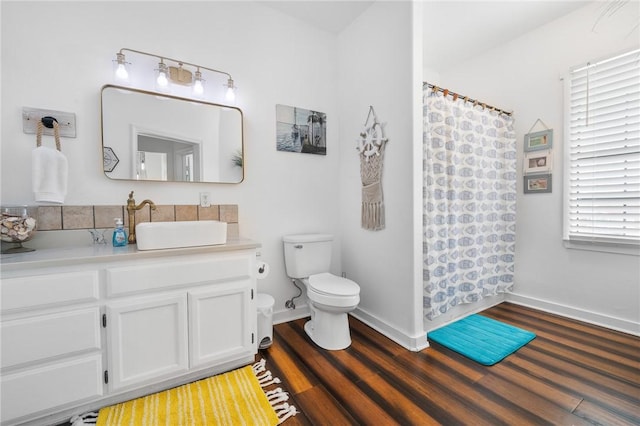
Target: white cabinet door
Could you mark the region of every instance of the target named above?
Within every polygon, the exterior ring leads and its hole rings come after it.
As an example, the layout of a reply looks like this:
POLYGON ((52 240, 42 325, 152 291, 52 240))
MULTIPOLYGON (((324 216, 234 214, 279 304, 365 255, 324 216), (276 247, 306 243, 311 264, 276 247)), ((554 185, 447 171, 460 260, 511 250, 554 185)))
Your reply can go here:
POLYGON ((107 327, 109 362, 109 389, 112 391, 127 387, 155 382, 161 379, 176 376, 188 370, 187 341, 187 298, 185 293, 177 294, 132 298, 124 301, 107 304, 107 327))
POLYGON ((189 312, 189 344, 190 364, 191 368, 228 361, 246 355, 251 355, 255 353, 256 312, 252 298, 252 282, 249 278, 232 282, 216 284, 193 290, 188 292, 189 312))

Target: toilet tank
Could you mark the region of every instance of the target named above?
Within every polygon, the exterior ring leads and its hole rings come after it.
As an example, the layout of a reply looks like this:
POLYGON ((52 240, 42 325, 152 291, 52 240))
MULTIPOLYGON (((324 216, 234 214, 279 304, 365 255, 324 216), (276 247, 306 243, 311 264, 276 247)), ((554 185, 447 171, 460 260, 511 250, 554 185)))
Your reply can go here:
POLYGON ((297 235, 283 236, 285 265, 287 276, 294 278, 305 278, 318 273, 329 272, 330 268, 332 244, 333 236, 328 234, 301 234, 297 235))

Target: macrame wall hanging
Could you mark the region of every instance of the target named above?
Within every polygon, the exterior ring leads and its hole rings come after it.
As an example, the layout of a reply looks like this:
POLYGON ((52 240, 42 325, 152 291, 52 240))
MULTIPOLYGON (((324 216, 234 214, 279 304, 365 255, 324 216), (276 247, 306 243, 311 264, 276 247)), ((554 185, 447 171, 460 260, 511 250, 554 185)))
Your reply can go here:
POLYGON ((363 129, 358 138, 356 148, 359 153, 362 185, 362 197, 361 218, 362 228, 370 230, 382 230, 385 226, 385 215, 381 180, 382 174, 385 146, 388 140, 385 136, 384 125, 387 123, 380 123, 377 118, 374 110, 371 105, 363 129))

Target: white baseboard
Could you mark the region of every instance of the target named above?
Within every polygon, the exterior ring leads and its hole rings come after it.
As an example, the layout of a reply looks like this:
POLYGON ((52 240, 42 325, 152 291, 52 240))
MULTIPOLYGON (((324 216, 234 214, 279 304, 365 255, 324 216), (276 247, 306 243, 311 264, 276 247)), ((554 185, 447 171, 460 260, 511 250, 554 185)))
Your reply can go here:
MULTIPOLYGON (((419 351, 429 346, 425 335, 414 337, 408 336, 389 326, 374 316, 365 312, 359 308, 355 308, 357 309, 350 314, 377 331, 406 348, 413 351, 419 351)), ((273 313, 273 325, 292 321, 310 316, 310 311, 308 305, 302 305, 292 310, 284 310, 273 313)))
POLYGON ((479 301, 472 303, 464 304, 460 304, 450 309, 445 313, 432 320, 423 319, 426 334, 437 329, 459 320, 467 316, 478 313, 501 303, 505 300, 503 293, 497 295, 486 297, 479 301))
POLYGON ((405 348, 412 351, 417 352, 429 347, 429 345, 426 337, 426 333, 422 333, 417 336, 409 336, 390 326, 381 320, 358 307, 351 314, 356 318, 405 348))
MULTIPOLYGON (((503 296, 484 299, 482 304, 461 305, 465 308, 463 316, 458 312, 454 312, 453 318, 439 318, 440 321, 435 321, 431 324, 430 330, 441 327, 462 317, 481 311, 505 301, 574 319, 633 335, 640 336, 640 323, 626 320, 592 312, 569 306, 517 294, 509 293, 503 296)), ((426 332, 416 336, 410 336, 390 326, 382 320, 358 307, 351 314, 356 318, 405 348, 412 351, 419 351, 429 347, 426 332)), ((274 312, 273 319, 274 325, 291 321, 311 316, 309 308, 307 304, 291 309, 274 312)))
POLYGON ((308 305, 304 305, 298 306, 294 309, 288 309, 274 312, 273 317, 273 325, 278 324, 296 320, 301 318, 310 317, 310 311, 308 305))
POLYGON ((517 294, 507 294, 506 301, 516 304, 559 315, 581 321, 637 336, 640 336, 640 323, 618 318, 557 303, 517 294))

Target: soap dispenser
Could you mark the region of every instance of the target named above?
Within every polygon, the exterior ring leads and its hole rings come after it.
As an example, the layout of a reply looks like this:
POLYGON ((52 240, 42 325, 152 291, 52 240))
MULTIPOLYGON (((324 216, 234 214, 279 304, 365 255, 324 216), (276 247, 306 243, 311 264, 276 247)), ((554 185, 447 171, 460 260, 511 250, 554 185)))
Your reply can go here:
POLYGON ((121 218, 115 218, 116 226, 114 230, 113 235, 112 242, 114 247, 120 247, 127 246, 128 242, 126 233, 123 226, 123 222, 121 218))

